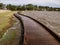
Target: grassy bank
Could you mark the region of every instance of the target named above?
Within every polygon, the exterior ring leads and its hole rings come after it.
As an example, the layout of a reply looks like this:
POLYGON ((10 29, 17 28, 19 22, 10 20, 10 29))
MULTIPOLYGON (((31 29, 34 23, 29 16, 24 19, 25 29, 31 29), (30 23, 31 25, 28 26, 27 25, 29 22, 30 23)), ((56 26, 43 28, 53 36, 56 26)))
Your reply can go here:
POLYGON ((8 28, 12 26, 13 22, 12 17, 13 19, 13 13, 15 13, 15 11, 8 11, 0 13, 0 39, 6 30, 7 31, 8 28))

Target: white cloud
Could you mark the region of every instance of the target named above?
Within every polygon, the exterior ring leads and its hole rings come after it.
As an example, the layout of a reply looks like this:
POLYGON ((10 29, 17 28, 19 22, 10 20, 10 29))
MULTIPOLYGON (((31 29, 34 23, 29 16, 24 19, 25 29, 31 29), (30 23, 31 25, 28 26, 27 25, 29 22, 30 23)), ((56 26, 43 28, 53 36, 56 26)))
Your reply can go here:
POLYGON ((60 5, 60 0, 53 0, 53 3, 60 5))
POLYGON ((55 5, 60 5, 60 0, 0 0, 0 2, 2 2, 7 4, 11 3, 9 4, 29 4, 29 3, 33 4, 44 5, 45 4, 46 6, 48 2, 49 6, 50 4, 54 5, 57 4, 55 5))

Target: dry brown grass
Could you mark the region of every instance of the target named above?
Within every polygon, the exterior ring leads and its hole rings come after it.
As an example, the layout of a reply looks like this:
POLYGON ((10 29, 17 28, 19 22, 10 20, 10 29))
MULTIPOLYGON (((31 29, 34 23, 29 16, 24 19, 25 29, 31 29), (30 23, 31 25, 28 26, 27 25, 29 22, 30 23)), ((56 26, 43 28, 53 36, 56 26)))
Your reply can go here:
POLYGON ((0 13, 6 12, 10 12, 10 10, 1 10, 0 8, 0 13))
POLYGON ((0 13, 0 39, 6 30, 7 32, 7 29, 11 27, 13 23, 13 19, 12 21, 14 11, 7 11, 9 10, 5 11, 4 13, 4 11, 0 13))

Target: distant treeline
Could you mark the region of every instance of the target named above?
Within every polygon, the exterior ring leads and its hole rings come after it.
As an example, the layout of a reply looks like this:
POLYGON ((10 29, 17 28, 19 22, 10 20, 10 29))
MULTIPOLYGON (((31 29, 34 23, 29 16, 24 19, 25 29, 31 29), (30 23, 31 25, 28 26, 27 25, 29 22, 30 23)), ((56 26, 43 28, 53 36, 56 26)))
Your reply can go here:
POLYGON ((60 11, 60 8, 56 8, 47 6, 39 6, 30 4, 24 5, 21 6, 21 5, 16 6, 18 5, 13 5, 9 4, 7 5, 0 3, 0 9, 5 9, 14 11, 17 10, 15 11, 19 10, 18 11, 28 10, 32 10, 45 11, 60 11))

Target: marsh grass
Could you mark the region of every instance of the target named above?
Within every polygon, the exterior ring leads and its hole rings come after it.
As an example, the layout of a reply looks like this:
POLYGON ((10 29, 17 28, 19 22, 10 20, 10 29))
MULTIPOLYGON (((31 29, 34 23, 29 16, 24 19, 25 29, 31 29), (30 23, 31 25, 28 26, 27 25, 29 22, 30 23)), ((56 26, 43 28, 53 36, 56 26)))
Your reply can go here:
POLYGON ((16 32, 13 30, 7 30, 4 34, 0 40, 0 45, 8 45, 12 44, 16 36, 16 32))
POLYGON ((0 13, 0 39, 7 30, 9 28, 13 25, 14 21, 13 20, 13 14, 16 12, 14 11, 6 11, 8 12, 4 12, 0 13))

